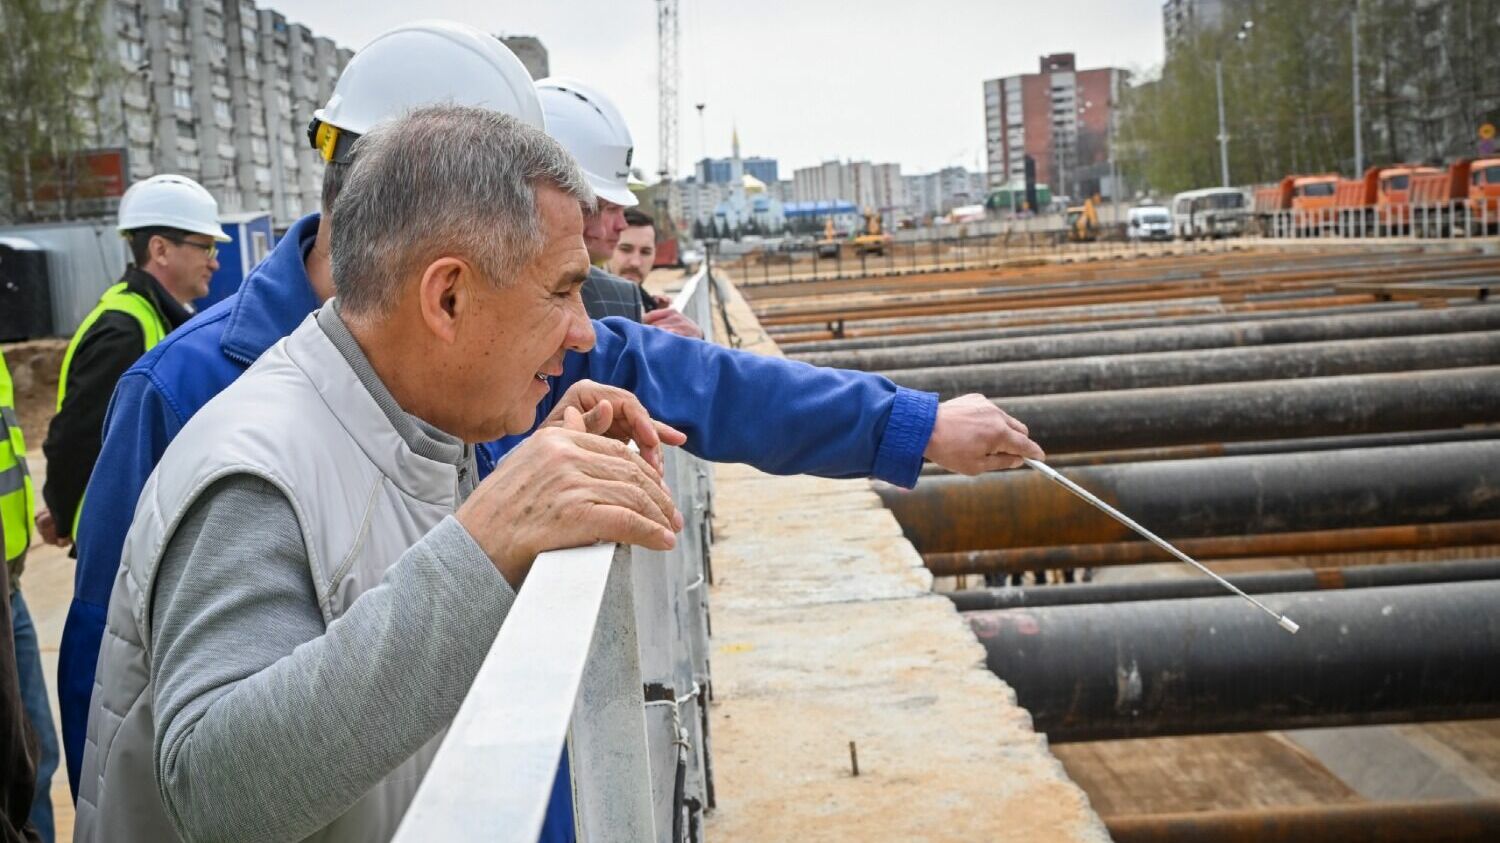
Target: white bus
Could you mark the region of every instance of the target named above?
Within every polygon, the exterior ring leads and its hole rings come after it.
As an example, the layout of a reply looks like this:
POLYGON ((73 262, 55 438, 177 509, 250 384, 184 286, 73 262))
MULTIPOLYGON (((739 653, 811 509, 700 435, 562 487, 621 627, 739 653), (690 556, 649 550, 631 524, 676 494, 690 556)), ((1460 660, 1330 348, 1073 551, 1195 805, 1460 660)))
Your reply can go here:
POLYGON ((1242 190, 1234 188, 1207 188, 1180 193, 1173 197, 1171 206, 1174 232, 1180 239, 1213 238, 1241 235, 1245 232, 1250 203, 1247 194, 1242 190))

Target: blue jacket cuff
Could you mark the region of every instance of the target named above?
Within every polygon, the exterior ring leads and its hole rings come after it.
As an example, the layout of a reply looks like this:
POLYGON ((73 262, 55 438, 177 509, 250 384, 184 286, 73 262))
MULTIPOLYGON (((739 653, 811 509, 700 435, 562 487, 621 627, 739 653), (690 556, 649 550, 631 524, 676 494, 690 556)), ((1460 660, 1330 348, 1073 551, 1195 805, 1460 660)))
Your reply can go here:
POLYGON ((939 403, 937 394, 912 390, 904 387, 898 387, 875 461, 873 474, 875 478, 909 489, 916 485, 923 462, 923 456, 934 427, 939 403))

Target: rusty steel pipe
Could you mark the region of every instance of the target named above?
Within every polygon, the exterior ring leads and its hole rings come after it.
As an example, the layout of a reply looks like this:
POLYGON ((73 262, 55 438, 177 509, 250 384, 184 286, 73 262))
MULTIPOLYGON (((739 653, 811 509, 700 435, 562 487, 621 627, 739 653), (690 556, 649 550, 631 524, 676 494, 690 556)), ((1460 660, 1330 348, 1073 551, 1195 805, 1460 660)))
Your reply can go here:
POLYGON ((914 348, 895 348, 841 355, 837 362, 812 359, 804 362, 887 373, 911 369, 965 367, 986 364, 1107 355, 1261 346, 1385 337, 1446 334, 1500 329, 1500 305, 1480 305, 1387 313, 1363 313, 1331 318, 1327 313, 1303 314, 1295 318, 1262 319, 1198 325, 1174 324, 1161 327, 1118 329, 1061 335, 1002 339, 914 348))
POLYGON ((988 364, 957 368, 941 367, 883 373, 902 386, 939 394, 943 400, 968 393, 1002 397, 1332 376, 1493 365, 1500 364, 1500 332, 1486 332, 1298 343, 1271 346, 1146 353, 988 364))
POLYGON ((987 666, 1016 692, 1018 702, 1031 713, 1036 729, 1057 742, 1500 717, 1500 672, 1476 668, 1500 660, 1500 581, 1467 582, 1267 595, 1261 598, 1272 610, 1298 619, 1302 631, 1290 637, 1236 597, 1095 604, 965 613, 965 617, 986 651, 987 666))
POLYGON ((1143 815, 1119 815, 1103 818, 1107 829, 1114 843, 1303 843, 1310 840, 1319 843, 1488 843, 1500 839, 1500 801, 1492 800, 1399 803, 1369 803, 1263 808, 1243 810, 1143 815))
MULTIPOLYGON (((1302 279, 1208 277, 1168 282, 1091 284, 1063 290, 1055 285, 979 291, 964 289, 881 296, 866 301, 850 302, 847 295, 819 301, 784 304, 767 302, 754 308, 763 326, 804 324, 843 319, 867 319, 964 314, 1001 309, 1047 308, 1067 304, 1079 305, 1142 302, 1190 296, 1238 296, 1296 290, 1328 284, 1332 280, 1325 274, 1302 279)), ((1494 263, 1480 272, 1468 269, 1449 272, 1420 271, 1408 277, 1393 272, 1381 280, 1388 283, 1405 280, 1427 281, 1442 277, 1461 279, 1482 277, 1500 267, 1500 263, 1494 263)))
POLYGON ((1456 427, 1500 420, 1500 365, 1470 368, 1257 381, 1015 397, 996 401, 1008 412, 1028 425, 1031 437, 1050 453, 1157 447, 1335 435, 1339 436, 1456 427))
POLYGON ((946 269, 939 272, 906 271, 898 274, 844 278, 803 279, 789 283, 759 284, 751 274, 745 277, 746 298, 756 304, 811 299, 844 293, 901 292, 934 288, 971 287, 1008 287, 1056 280, 1091 282, 1174 282, 1210 277, 1235 278, 1330 279, 1371 277, 1374 272, 1381 278, 1397 273, 1448 271, 1479 273, 1494 257, 1480 254, 1459 255, 1410 252, 1405 254, 1350 251, 1340 254, 1266 256, 1254 254, 1179 256, 1127 263, 1053 263, 1042 261, 996 267, 978 267, 966 270, 946 269))
MULTIPOLYGON (((841 334, 827 328, 788 326, 765 328, 771 336, 790 350, 795 350, 810 342, 841 343, 929 334, 934 331, 949 331, 1072 324, 1081 320, 1063 308, 1047 308, 1038 310, 990 312, 959 317, 959 321, 930 323, 920 318, 866 321, 827 320, 824 325, 841 325, 841 334)), ((1108 322, 1146 315, 1164 318, 1168 317, 1241 313, 1250 314, 1288 309, 1310 310, 1382 303, 1369 295, 1334 295, 1328 291, 1308 291, 1316 294, 1300 300, 1254 300, 1248 296, 1243 300, 1212 297, 1201 300, 1203 304, 1184 304, 1185 299, 1169 299, 1125 310, 1089 315, 1084 321, 1108 322)))
MULTIPOLYGON (((1101 278, 988 283, 955 279, 953 283, 868 293, 857 291, 828 292, 794 299, 757 299, 753 308, 766 324, 785 324, 840 319, 941 315, 997 309, 994 304, 1048 302, 1042 306, 1138 301, 1188 294, 1205 295, 1219 294, 1246 295, 1370 281, 1371 269, 1361 268, 1353 272, 1233 273, 1204 273, 1178 277, 1136 278, 1106 277, 1101 278)), ((1427 266, 1380 270, 1379 283, 1457 281, 1486 280, 1500 267, 1500 259, 1485 256, 1476 263, 1454 266, 1427 266)), ((1377 294, 1359 289, 1360 294, 1377 294)))
MULTIPOLYGON (((1233 323, 1246 321, 1303 318, 1308 315, 1308 308, 1300 307, 1272 310, 1234 311, 1205 306, 1200 313, 1164 317, 1145 310, 1148 315, 1112 320, 1089 319, 1063 320, 1041 324, 872 337, 818 342, 782 344, 787 355, 814 365, 859 369, 904 368, 902 365, 871 365, 874 352, 896 349, 936 349, 955 345, 1005 339, 1076 334, 1129 329, 1233 323)), ((1403 313, 1422 309, 1423 302, 1393 301, 1317 308, 1318 315, 1337 316, 1373 313, 1403 313)))
MULTIPOLYGON (((1458 560, 1459 561, 1297 569, 1226 575, 1235 586, 1253 595, 1491 580, 1500 580, 1500 559, 1458 560)), ((1208 577, 1193 576, 1191 570, 1182 577, 1126 582, 1095 582, 1074 584, 996 587, 943 592, 960 612, 1036 607, 1156 600, 1218 598, 1226 593, 1222 585, 1208 577)))
MULTIPOLYGON (((1065 469, 1063 474, 1160 535, 1175 539, 1500 518, 1500 440, 1419 445, 1392 449, 1375 459, 1364 449, 1122 464, 1065 469)), ((1009 471, 975 477, 941 476, 924 478, 915 490, 905 491, 881 484, 876 487, 919 553, 932 553, 977 549, 1113 542, 1133 537, 1129 530, 1032 471, 1009 471)))
MULTIPOLYGON (((1310 555, 1352 552, 1377 552, 1475 546, 1500 544, 1500 519, 1289 532, 1174 540, 1174 544, 1183 552, 1200 560, 1310 555)), ((1093 568, 1173 561, 1170 556, 1149 542, 1136 540, 1120 542, 1027 547, 924 554, 924 561, 934 577, 973 574, 1009 574, 1071 568, 1093 568)))

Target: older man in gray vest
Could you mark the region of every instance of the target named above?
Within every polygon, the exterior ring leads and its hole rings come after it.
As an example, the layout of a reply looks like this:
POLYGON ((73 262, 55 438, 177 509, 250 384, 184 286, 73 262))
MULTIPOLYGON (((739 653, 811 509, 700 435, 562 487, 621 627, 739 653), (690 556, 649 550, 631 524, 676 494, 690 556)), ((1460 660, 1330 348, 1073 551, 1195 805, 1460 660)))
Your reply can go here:
MULTIPOLYGON (((420 110, 368 132, 334 210, 332 262, 336 296, 194 417, 170 446, 142 493, 111 599, 80 794, 77 839, 121 841, 220 840, 384 840, 393 833, 533 561, 541 551, 605 540, 668 549, 681 522, 652 463, 602 435, 613 412, 595 397, 564 400, 556 425, 531 436, 477 487, 472 444, 526 431, 567 350, 587 350, 595 339, 578 294, 589 268, 580 209, 595 198, 577 167, 556 142, 506 115, 451 106, 420 110)), ((681 443, 680 433, 645 422, 633 432, 649 456, 660 442, 681 443)))

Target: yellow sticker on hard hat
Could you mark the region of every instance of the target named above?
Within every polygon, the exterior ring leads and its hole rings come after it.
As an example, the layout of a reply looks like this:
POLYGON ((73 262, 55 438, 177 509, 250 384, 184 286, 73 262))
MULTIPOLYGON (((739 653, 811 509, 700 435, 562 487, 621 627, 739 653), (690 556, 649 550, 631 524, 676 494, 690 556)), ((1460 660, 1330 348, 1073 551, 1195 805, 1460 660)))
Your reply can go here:
POLYGON ((340 133, 338 128, 325 122, 320 122, 316 132, 315 141, 316 147, 325 162, 332 161, 340 133))

